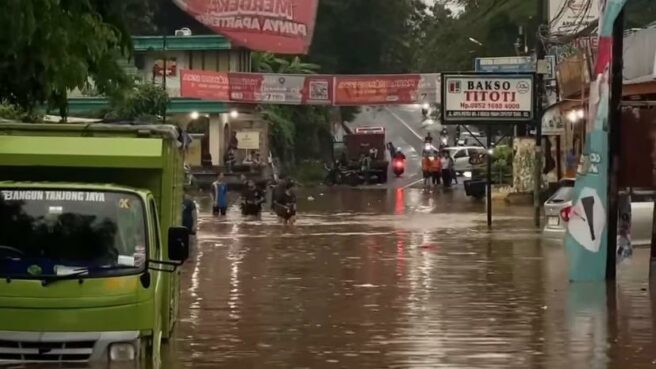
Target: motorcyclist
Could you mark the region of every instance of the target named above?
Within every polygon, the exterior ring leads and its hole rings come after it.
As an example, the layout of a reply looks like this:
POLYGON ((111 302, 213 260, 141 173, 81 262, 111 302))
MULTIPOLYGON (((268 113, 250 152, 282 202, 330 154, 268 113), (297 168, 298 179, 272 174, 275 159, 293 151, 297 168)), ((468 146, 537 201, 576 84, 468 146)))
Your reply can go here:
POLYGON ((424 139, 424 143, 427 144, 432 144, 433 142, 433 138, 430 132, 427 132, 427 134, 425 138, 424 139))
POLYGON ((405 161, 406 160, 406 156, 405 155, 400 147, 396 148, 396 151, 393 156, 393 159, 397 160, 401 160, 405 161))

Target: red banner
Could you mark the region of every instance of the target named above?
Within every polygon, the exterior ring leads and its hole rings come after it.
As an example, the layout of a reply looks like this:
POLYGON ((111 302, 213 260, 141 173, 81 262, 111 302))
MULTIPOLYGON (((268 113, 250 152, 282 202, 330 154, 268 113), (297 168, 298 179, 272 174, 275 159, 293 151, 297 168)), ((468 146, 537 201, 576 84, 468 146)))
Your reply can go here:
POLYGON ((285 54, 307 54, 312 40, 318 5, 318 0, 173 0, 178 6, 201 23, 218 33, 226 36, 235 44, 254 50, 285 54))
POLYGON ((361 105, 435 103, 440 101, 439 95, 441 79, 439 74, 424 74, 369 76, 296 75, 251 73, 230 73, 194 70, 182 70, 181 75, 181 97, 240 103, 253 103, 301 105, 361 105))
POLYGON ((235 102, 303 105, 330 105, 332 101, 333 78, 329 76, 314 76, 246 73, 229 73, 230 87, 230 100, 235 102))
POLYGON ((180 80, 180 93, 182 97, 204 99, 209 100, 226 101, 230 101, 230 87, 228 73, 196 70, 182 70, 180 80))
POLYGON ((335 92, 334 105, 360 105, 393 104, 411 104, 427 102, 436 102, 440 84, 440 78, 438 74, 410 74, 406 75, 382 75, 352 76, 335 76, 335 92))

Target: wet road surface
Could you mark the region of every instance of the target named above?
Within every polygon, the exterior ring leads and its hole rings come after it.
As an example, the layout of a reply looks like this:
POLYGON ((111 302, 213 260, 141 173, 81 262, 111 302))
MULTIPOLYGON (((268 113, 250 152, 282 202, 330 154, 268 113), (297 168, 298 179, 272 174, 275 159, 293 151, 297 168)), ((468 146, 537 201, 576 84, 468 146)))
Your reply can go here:
POLYGON ((302 196, 300 220, 295 228, 285 228, 267 213, 262 220, 244 220, 234 208, 226 219, 216 219, 207 214, 208 201, 202 200, 201 230, 196 251, 184 269, 180 320, 163 367, 168 368, 377 368, 656 368, 654 321, 655 307, 647 283, 647 250, 638 250, 631 263, 620 267, 618 288, 608 289, 605 284, 569 285, 566 278, 566 260, 560 243, 543 240, 532 227, 531 209, 495 207, 495 232, 486 231, 484 205, 464 198, 460 191, 425 193, 420 190, 308 190, 302 196))

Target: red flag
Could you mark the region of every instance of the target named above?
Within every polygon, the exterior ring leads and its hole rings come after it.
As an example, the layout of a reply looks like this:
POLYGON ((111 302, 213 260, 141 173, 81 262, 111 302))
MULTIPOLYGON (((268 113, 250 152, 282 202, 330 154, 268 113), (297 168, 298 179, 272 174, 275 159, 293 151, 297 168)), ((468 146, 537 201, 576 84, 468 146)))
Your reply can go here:
POLYGON ((218 33, 226 36, 235 44, 254 50, 285 54, 307 54, 312 40, 319 0, 173 0, 177 5, 200 22, 218 33))

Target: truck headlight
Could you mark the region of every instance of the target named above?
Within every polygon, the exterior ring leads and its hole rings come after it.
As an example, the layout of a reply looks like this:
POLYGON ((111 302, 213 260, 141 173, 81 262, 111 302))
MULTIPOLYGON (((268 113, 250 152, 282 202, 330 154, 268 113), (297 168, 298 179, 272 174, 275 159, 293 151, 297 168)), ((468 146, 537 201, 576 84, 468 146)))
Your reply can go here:
POLYGON ((133 361, 136 359, 136 349, 134 344, 125 342, 123 343, 115 343, 110 346, 109 355, 110 361, 116 361, 120 362, 133 361))

